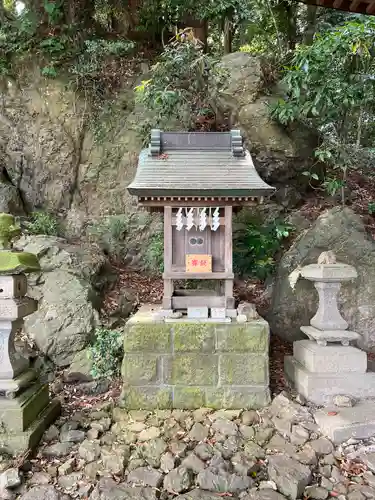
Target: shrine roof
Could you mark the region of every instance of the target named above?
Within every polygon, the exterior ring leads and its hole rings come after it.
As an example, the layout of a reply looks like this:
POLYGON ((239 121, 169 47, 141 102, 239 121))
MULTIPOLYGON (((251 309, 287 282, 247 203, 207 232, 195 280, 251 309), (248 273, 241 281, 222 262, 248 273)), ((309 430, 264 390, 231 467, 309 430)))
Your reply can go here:
POLYGON ((324 7, 337 9, 355 13, 373 15, 375 15, 375 0, 297 0, 298 2, 302 2, 310 5, 314 5, 324 7))
POLYGON ((261 179, 254 166, 250 153, 243 146, 243 141, 239 131, 215 133, 177 133, 153 131, 149 148, 141 150, 135 179, 128 187, 129 193, 138 197, 183 196, 196 196, 215 197, 219 196, 238 197, 262 197, 273 193, 274 189, 261 179))

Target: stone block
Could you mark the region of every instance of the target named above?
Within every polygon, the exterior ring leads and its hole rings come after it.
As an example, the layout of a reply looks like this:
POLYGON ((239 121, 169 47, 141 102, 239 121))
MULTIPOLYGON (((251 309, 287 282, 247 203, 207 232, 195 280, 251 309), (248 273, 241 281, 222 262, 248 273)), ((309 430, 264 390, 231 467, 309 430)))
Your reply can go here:
POLYGON ((237 314, 237 309, 229 308, 227 308, 226 311, 226 316, 229 318, 236 318, 238 313, 237 314))
POLYGON ((264 355, 248 354, 221 354, 219 360, 220 385, 268 385, 268 360, 264 355))
POLYGON ((163 323, 164 314, 162 312, 162 307, 149 304, 147 304, 140 307, 135 314, 128 319, 126 324, 128 328, 129 327, 135 324, 154 324, 163 323))
POLYGON ((226 309, 224 308, 211 308, 210 313, 211 311, 211 318, 218 319, 222 319, 226 317, 226 309))
POLYGON ((309 371, 322 374, 325 373, 339 373, 352 372, 365 373, 367 369, 367 356, 365 352, 357 348, 349 346, 333 345, 322 346, 311 340, 294 341, 293 348, 294 358, 305 367, 309 371))
POLYGON ((15 320, 29 315, 36 311, 37 307, 37 302, 33 299, 29 297, 25 297, 21 298, 11 298, 0 300, 0 316, 1 320, 15 320))
POLYGON ((334 443, 339 444, 351 438, 360 439, 367 439, 375 435, 375 402, 359 402, 355 407, 338 408, 334 406, 319 410, 314 413, 314 418, 322 433, 333 441, 334 443), (329 413, 336 413, 334 415, 329 413))
POLYGON ((375 373, 371 372, 361 373, 356 372, 342 373, 314 373, 309 371, 300 363, 291 356, 284 357, 284 370, 287 380, 294 386, 297 391, 310 401, 320 405, 331 404, 335 395, 340 394, 344 394, 357 399, 375 398, 375 373))
POLYGON ((187 315, 189 319, 204 319, 208 318, 208 307, 188 307, 187 310, 187 315))
POLYGON ((165 363, 163 368, 164 378, 164 383, 175 385, 193 386, 216 385, 218 382, 218 356, 214 354, 204 354, 191 353, 187 354, 177 354, 164 359, 165 363))
POLYGON ((162 361, 158 355, 142 353, 143 354, 125 354, 123 360, 121 372, 125 383, 136 386, 140 385, 157 384, 161 381, 161 365, 162 361))
POLYGON ((268 354, 269 342, 269 327, 267 322, 261 319, 241 324, 233 324, 226 326, 216 326, 217 344, 217 350, 223 352, 237 352, 241 353, 246 352, 255 352, 268 354))
POLYGON ((162 324, 148 323, 133 323, 126 326, 124 334, 124 352, 127 353, 133 352, 146 353, 166 353, 171 352, 171 327, 163 323, 162 324))
POLYGON ((215 349, 215 324, 185 323, 177 323, 173 325, 172 329, 174 352, 209 352, 213 353, 215 349))
POLYGON ((18 456, 30 450, 35 450, 41 439, 44 433, 60 414, 61 410, 61 403, 57 398, 48 403, 48 404, 31 424, 24 432, 0 432, 0 447, 4 452, 14 456, 18 456))
POLYGON ((29 427, 39 414, 49 403, 49 390, 47 384, 34 384, 13 399, 0 398, 0 420, 2 427, 6 429, 9 432, 23 432, 29 427))
POLYGON ((206 388, 206 401, 205 406, 210 408, 219 409, 225 408, 228 409, 257 409, 262 408, 270 404, 271 399, 268 387, 250 386, 240 386, 242 387, 230 386, 232 387, 210 388, 206 388))
POLYGON ((205 406, 205 389, 197 386, 193 387, 189 386, 178 386, 174 387, 173 394, 173 407, 181 409, 196 409, 205 406))
POLYGON ((19 274, 21 275, 0 276, 0 299, 7 298, 17 298, 25 296, 27 289, 27 277, 23 274, 19 274))
POLYGON ((146 410, 159 409, 168 409, 172 407, 172 398, 173 392, 171 387, 163 386, 148 386, 130 387, 124 386, 120 398, 120 405, 127 409, 142 409, 146 410))

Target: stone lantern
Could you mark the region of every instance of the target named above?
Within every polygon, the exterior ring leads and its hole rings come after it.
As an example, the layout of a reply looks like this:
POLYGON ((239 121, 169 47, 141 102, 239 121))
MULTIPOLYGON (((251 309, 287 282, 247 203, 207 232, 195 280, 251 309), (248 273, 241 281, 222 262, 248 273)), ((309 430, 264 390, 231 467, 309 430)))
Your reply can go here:
POLYGON ((337 299, 341 283, 357 278, 357 273, 354 267, 341 263, 336 262, 336 258, 333 252, 323 252, 318 259, 318 263, 305 266, 301 270, 302 277, 313 282, 319 296, 319 302, 318 309, 308 326, 301 326, 301 331, 305 333, 309 340, 301 340, 293 342, 293 356, 286 356, 284 363, 286 377, 300 394, 316 404, 331 404, 335 396, 344 395, 350 396, 355 399, 375 398, 375 373, 367 370, 367 353, 349 344, 361 338, 358 333, 348 330, 348 324, 339 311, 337 299))
POLYGON ((8 214, 0 213, 0 448, 11 454, 23 453, 29 449, 36 446, 46 428, 56 417, 60 411, 60 404, 58 400, 50 401, 48 385, 40 382, 37 374, 29 365, 29 360, 25 358, 16 351, 14 341, 15 334, 22 328, 24 317, 34 312, 37 308, 37 301, 27 296, 27 278, 25 273, 39 271, 40 267, 37 258, 34 254, 23 252, 16 252, 12 250, 12 239, 20 233, 20 229, 15 223, 14 217, 8 214))

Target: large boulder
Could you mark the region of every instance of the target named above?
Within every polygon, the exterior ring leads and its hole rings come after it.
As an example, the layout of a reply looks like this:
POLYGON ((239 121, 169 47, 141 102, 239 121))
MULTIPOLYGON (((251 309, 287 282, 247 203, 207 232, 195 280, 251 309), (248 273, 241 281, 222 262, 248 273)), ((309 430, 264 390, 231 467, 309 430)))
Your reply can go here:
POLYGON ((49 358, 58 366, 66 366, 72 361, 76 353, 85 348, 91 339, 99 320, 97 309, 100 305, 98 285, 102 284, 101 272, 105 262, 104 256, 94 247, 77 246, 68 244, 61 238, 45 236, 27 236, 22 238, 15 244, 16 248, 29 252, 35 253, 39 258, 41 265, 41 272, 29 275, 29 289, 28 294, 39 301, 38 311, 25 318, 24 330, 34 341, 39 350, 49 358))
POLYGON ((221 93, 219 102, 221 109, 230 115, 231 126, 241 129, 247 141, 257 169, 264 179, 270 183, 276 185, 294 180, 304 170, 308 170, 311 164, 312 152, 316 144, 316 138, 310 132, 300 127, 294 129, 283 127, 270 118, 270 106, 282 96, 276 87, 265 95, 262 91, 264 87, 264 80, 261 61, 259 57, 246 53, 241 52, 225 55, 221 62, 222 67, 228 72, 227 84, 221 93))
POLYGON ((333 250, 336 254, 338 262, 349 264, 355 267, 358 273, 358 278, 352 282, 343 284, 339 296, 339 306, 343 316, 350 323, 348 328, 361 334, 360 346, 369 350, 375 347, 375 243, 366 230, 359 215, 348 208, 337 207, 323 213, 310 228, 303 231, 297 238, 291 247, 283 256, 279 264, 272 290, 271 306, 266 316, 272 332, 287 340, 292 341, 305 337, 300 330, 300 326, 309 324, 310 320, 317 310, 317 293, 312 283, 302 278, 297 279, 299 269, 307 264, 316 263, 321 251, 333 250))

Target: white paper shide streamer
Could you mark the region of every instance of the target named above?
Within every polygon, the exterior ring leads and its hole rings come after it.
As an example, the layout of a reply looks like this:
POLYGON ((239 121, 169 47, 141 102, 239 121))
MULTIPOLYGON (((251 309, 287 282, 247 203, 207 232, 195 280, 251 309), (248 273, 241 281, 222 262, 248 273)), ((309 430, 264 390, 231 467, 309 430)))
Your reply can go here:
POLYGON ((220 226, 220 215, 219 208, 215 208, 213 212, 211 208, 207 209, 207 208, 200 209, 195 207, 191 208, 179 208, 176 214, 176 230, 181 231, 186 225, 186 230, 189 231, 194 227, 199 228, 200 231, 204 231, 209 224, 212 231, 216 231, 220 226), (184 215, 185 213, 186 224, 184 224, 184 215))

